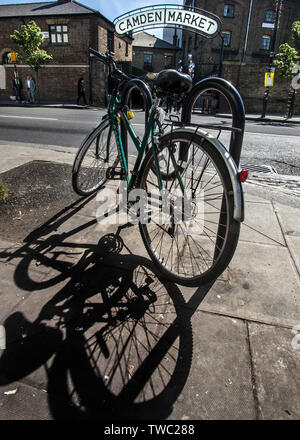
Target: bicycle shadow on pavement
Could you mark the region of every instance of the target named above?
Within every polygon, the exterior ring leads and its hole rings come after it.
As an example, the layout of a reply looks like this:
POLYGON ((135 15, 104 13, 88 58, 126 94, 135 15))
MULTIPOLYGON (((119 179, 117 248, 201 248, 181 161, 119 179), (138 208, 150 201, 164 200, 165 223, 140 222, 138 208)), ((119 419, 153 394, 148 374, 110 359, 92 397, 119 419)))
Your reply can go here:
MULTIPOLYGON (((62 212, 63 218, 57 215, 27 238, 28 243, 10 257, 11 262, 18 259, 14 275, 16 286, 36 292, 25 300, 34 307, 39 304, 38 318, 31 322, 21 309, 16 309, 5 321, 8 344, 0 360, 0 385, 26 381, 37 387, 46 389, 51 416, 55 419, 137 420, 142 419, 165 419, 170 416, 174 404, 185 385, 191 368, 193 349, 191 319, 195 311, 210 289, 211 285, 198 289, 187 303, 176 285, 161 278, 152 262, 145 258, 133 255, 121 237, 120 232, 103 236, 97 244, 79 244, 85 250, 76 264, 70 264, 49 256, 58 244, 58 253, 62 252, 62 238, 71 237, 75 230, 59 235, 55 227, 70 218, 70 213, 62 212), (55 276, 51 279, 47 276, 36 282, 30 279, 28 269, 33 258, 44 267, 53 269, 55 276), (41 367, 44 373, 44 383, 36 382, 35 374, 41 367), (50 288, 52 293, 48 302, 44 302, 44 291, 50 288), (33 246, 35 252, 28 252, 33 246)), ((80 246, 72 241, 64 244, 67 249, 80 246)), ((76 228, 76 232, 92 224, 94 220, 76 228)))

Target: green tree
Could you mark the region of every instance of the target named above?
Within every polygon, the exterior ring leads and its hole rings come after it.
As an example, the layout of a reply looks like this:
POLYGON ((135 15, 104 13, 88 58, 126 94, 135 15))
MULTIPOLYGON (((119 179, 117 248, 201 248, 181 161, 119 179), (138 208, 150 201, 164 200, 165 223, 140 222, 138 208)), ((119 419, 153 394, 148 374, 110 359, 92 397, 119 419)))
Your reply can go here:
MULTIPOLYGON (((300 21, 295 21, 292 26, 292 39, 294 47, 291 46, 287 43, 281 44, 279 48, 280 52, 276 56, 276 60, 274 60, 274 65, 279 69, 280 75, 285 78, 294 78, 300 69, 299 65, 300 63, 300 21)), ((293 81, 292 82, 289 90, 288 101, 288 107, 286 117, 288 118, 292 118, 294 111, 295 98, 297 93, 293 81)))
POLYGON ((40 48, 41 45, 44 39, 44 37, 39 26, 32 20, 26 25, 22 25, 20 30, 15 30, 14 32, 10 37, 21 49, 21 53, 17 53, 18 60, 23 63, 28 64, 35 72, 36 78, 37 96, 39 102, 39 69, 50 60, 54 57, 50 55, 44 50, 40 48))

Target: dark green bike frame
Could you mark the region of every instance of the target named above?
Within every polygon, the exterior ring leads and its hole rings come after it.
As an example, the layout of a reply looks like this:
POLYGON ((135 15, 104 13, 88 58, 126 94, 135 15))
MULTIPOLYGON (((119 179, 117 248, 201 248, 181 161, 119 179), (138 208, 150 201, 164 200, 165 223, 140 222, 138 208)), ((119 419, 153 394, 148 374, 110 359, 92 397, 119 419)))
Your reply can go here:
MULTIPOLYGON (((127 108, 123 105, 115 94, 112 94, 108 110, 108 114, 104 118, 109 120, 116 139, 119 156, 121 159, 121 168, 125 175, 129 192, 134 187, 136 180, 148 143, 150 137, 151 135, 151 144, 159 190, 163 191, 163 180, 159 165, 158 156, 158 149, 154 138, 159 134, 159 130, 162 128, 162 124, 156 116, 156 110, 155 106, 152 107, 147 124, 146 124, 144 136, 142 142, 137 136, 127 116, 127 108), (133 169, 131 178, 129 178, 128 161, 128 154, 124 150, 120 128, 120 125, 121 119, 126 126, 126 131, 130 136, 137 150, 138 154, 133 169)), ((173 152, 170 149, 170 155, 172 163, 182 191, 184 194, 184 186, 179 168, 173 152)), ((110 139, 112 133, 110 130, 107 143, 107 151, 108 155, 110 139)))

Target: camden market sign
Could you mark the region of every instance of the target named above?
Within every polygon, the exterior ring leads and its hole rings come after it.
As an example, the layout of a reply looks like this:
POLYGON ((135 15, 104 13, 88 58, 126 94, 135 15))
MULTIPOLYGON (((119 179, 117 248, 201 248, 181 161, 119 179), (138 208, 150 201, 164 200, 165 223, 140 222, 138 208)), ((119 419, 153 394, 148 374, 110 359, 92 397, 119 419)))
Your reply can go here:
POLYGON ((198 33, 208 38, 214 38, 221 30, 221 23, 219 18, 215 15, 203 10, 197 8, 193 8, 176 5, 155 5, 157 6, 146 7, 137 9, 116 18, 114 22, 116 32, 121 35, 130 32, 134 33, 139 31, 151 28, 171 27, 175 27, 180 29, 184 29, 198 33))

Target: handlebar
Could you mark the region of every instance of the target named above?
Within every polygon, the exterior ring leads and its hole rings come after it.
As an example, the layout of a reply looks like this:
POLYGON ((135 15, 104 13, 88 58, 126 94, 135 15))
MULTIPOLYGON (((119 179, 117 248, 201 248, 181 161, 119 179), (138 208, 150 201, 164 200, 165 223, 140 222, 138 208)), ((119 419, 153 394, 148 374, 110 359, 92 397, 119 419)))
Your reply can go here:
POLYGON ((92 48, 89 48, 88 51, 92 54, 100 59, 104 64, 108 65, 115 64, 114 60, 113 59, 112 55, 108 54, 103 54, 99 52, 92 48))
POLYGON ((115 61, 114 60, 113 55, 109 53, 103 54, 99 52, 92 48, 88 48, 89 52, 98 58, 102 62, 112 68, 112 70, 111 74, 114 76, 123 80, 129 80, 130 78, 124 73, 119 69, 118 69, 115 61))

